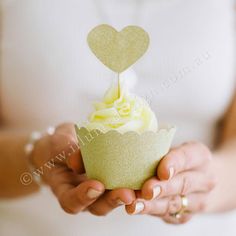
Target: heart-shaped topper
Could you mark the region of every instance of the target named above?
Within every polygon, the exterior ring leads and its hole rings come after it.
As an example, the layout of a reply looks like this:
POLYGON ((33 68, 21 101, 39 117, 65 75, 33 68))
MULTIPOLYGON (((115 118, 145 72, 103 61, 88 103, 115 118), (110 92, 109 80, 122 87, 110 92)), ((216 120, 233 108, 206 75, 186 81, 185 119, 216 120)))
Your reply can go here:
POLYGON ((119 32, 109 25, 103 24, 104 25, 99 25, 90 31, 88 35, 87 41, 89 46, 92 51, 101 62, 112 70, 116 72, 121 73, 137 61, 146 51, 148 47, 149 43, 149 37, 147 33, 141 28, 137 26, 126 26, 123 30, 119 32))

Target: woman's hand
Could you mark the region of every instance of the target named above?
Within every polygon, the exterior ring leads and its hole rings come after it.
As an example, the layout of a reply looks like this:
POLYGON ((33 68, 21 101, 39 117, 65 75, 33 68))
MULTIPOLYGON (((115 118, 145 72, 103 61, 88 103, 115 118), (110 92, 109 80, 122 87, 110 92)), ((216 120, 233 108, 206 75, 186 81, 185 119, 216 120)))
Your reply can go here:
POLYGON ((216 183, 215 178, 211 172, 211 163, 212 155, 208 148, 200 143, 192 142, 190 143, 186 143, 178 147, 171 150, 161 161, 157 169, 157 177, 154 177, 145 182, 142 188, 141 192, 137 193, 139 198, 130 205, 126 207, 126 211, 130 214, 146 214, 155 215, 160 217, 167 222, 177 224, 186 222, 190 219, 192 214, 204 211, 206 207, 207 199, 209 193, 214 187, 216 183), (180 218, 174 216, 182 209, 182 198, 183 196, 187 198, 188 202, 188 206, 185 210, 186 212, 180 215, 180 218))
POLYGON ((80 150, 77 144, 77 140, 73 124, 64 124, 57 127, 54 134, 46 136, 37 142, 34 150, 32 154, 32 160, 37 168, 34 172, 42 176, 45 183, 49 185, 57 198, 62 208, 68 213, 75 214, 82 211, 87 210, 96 215, 105 215, 112 210, 122 204, 131 204, 135 199, 135 195, 134 191, 127 189, 119 189, 112 191, 105 191, 104 186, 101 182, 95 180, 87 179, 84 174, 84 169, 82 160, 80 150))

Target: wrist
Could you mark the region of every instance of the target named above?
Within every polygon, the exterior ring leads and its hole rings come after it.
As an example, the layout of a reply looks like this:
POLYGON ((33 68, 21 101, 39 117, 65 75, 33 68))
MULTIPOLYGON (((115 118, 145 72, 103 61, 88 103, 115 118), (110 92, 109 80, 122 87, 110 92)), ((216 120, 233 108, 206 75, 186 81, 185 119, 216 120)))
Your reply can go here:
POLYGON ((47 145, 45 147, 45 138, 48 137, 53 134, 55 129, 51 127, 49 127, 45 133, 37 132, 32 132, 29 138, 28 142, 25 146, 25 151, 30 172, 34 180, 38 185, 42 184, 42 178, 44 174, 40 169, 41 169, 43 165, 42 160, 45 155, 44 150, 48 150, 47 145))

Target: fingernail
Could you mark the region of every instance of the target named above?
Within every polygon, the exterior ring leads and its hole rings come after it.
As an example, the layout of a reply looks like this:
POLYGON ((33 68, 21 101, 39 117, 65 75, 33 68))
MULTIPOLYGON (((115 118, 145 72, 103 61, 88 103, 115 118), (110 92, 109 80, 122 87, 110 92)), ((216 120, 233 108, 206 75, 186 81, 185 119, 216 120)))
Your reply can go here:
POLYGON ((137 214, 144 210, 144 206, 145 208, 144 203, 140 202, 137 202, 135 206, 135 209, 133 213, 131 214, 137 214))
POLYGON ((161 191, 161 187, 157 185, 158 186, 154 186, 153 190, 153 194, 152 199, 154 199, 158 196, 160 195, 161 191))
POLYGON ((87 193, 87 197, 91 199, 92 199, 96 198, 102 194, 103 193, 99 191, 91 188, 89 189, 88 189, 87 193))
POLYGON ((121 200, 119 199, 116 201, 117 205, 125 205, 125 203, 121 200))
POLYGON ((172 178, 174 175, 174 169, 175 168, 171 167, 169 169, 169 176, 168 180, 172 179, 172 178))

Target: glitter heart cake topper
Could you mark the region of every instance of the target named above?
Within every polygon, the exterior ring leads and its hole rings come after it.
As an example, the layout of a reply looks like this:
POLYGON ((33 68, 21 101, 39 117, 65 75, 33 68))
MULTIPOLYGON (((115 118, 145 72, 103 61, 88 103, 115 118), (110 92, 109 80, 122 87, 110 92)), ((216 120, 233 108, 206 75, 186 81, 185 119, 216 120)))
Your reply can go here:
POLYGON ((138 60, 146 51, 148 47, 149 43, 149 37, 146 31, 141 28, 137 26, 128 26, 118 32, 119 31, 108 25, 105 24, 97 26, 89 32, 87 39, 88 44, 90 48, 95 55, 102 63, 115 72, 120 73, 124 71, 138 60))

